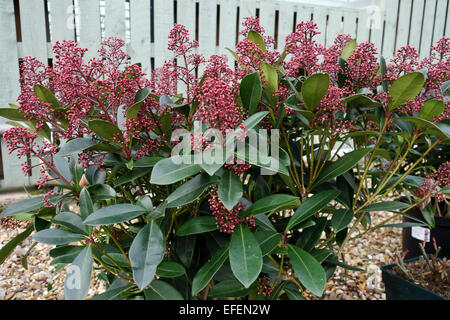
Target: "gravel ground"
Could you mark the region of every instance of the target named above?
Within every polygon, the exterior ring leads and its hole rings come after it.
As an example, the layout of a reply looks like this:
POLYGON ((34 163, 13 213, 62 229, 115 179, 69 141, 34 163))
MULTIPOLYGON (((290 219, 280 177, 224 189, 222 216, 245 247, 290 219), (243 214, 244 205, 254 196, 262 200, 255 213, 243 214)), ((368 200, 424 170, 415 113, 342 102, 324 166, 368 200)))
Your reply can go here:
MULTIPOLYGON (((323 296, 319 298, 307 294, 307 299, 341 300, 385 300, 384 286, 381 280, 381 273, 379 266, 390 263, 394 253, 401 250, 401 229, 387 227, 378 229, 348 243, 344 255, 347 264, 366 270, 366 272, 348 271, 338 267, 334 275, 329 281, 323 296)), ((63 289, 64 285, 64 270, 56 271, 54 265, 50 265, 51 259, 48 252, 53 246, 39 244, 35 246, 28 259, 28 269, 24 268, 20 262, 33 242, 29 237, 16 249, 0 267, 0 300, 51 300, 64 299, 63 289)), ((0 248, 10 239, 25 229, 27 223, 21 223, 17 229, 7 229, 0 227, 0 248)), ((25 193, 10 193, 8 194, 0 194, 0 203, 11 203, 27 198, 25 193)), ((89 294, 90 296, 105 290, 102 282, 97 280, 94 271, 92 284, 89 294)), ((390 214, 381 212, 373 214, 372 219, 374 225, 390 216, 390 214)), ((396 218, 389 223, 400 222, 401 218, 396 218)))

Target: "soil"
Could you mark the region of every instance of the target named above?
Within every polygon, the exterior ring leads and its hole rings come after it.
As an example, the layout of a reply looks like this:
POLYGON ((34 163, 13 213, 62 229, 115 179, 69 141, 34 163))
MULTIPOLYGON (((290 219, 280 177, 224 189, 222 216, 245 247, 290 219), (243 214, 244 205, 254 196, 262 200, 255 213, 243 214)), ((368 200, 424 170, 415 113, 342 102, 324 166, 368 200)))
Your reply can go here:
MULTIPOLYGON (((430 271, 430 267, 426 263, 425 261, 416 260, 405 264, 405 268, 411 275, 415 279, 414 283, 427 289, 446 298, 450 298, 450 262, 447 262, 446 266, 446 270, 447 276, 442 278, 441 275, 430 271), (423 270, 422 272, 421 265, 423 263, 423 270), (423 273, 423 280, 421 277, 423 273)), ((394 266, 391 271, 398 276, 402 277, 402 278, 412 282, 398 266, 394 266)))

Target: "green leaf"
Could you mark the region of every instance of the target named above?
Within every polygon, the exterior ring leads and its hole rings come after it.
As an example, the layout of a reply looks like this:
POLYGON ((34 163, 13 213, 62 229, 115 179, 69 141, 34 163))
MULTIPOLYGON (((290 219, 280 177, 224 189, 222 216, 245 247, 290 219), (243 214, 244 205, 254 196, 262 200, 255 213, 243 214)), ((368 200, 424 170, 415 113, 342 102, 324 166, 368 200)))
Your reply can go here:
POLYGON ((415 98, 419 94, 423 87, 425 80, 424 75, 420 72, 411 72, 413 73, 406 74, 400 77, 392 83, 389 92, 391 99, 389 106, 389 110, 393 110, 404 104, 407 100, 411 100, 415 98))
POLYGON ((122 132, 115 124, 108 121, 96 119, 88 121, 88 125, 89 129, 93 131, 98 136, 110 141, 114 142, 115 138, 123 137, 122 136, 122 132))
POLYGON ((324 73, 316 73, 307 78, 304 82, 301 89, 302 95, 305 102, 309 110, 311 110, 318 106, 323 97, 325 96, 328 91, 330 80, 329 75, 324 73))
POLYGON ((218 194, 220 199, 226 208, 230 211, 232 210, 242 197, 243 193, 243 187, 239 177, 230 170, 225 170, 224 174, 221 176, 221 180, 218 189, 218 194))
POLYGON ((242 80, 240 86, 240 96, 244 106, 250 115, 254 114, 256 111, 260 101, 262 93, 262 88, 260 79, 259 72, 255 72, 245 76, 242 80))
POLYGON ((80 213, 81 218, 84 220, 94 211, 93 204, 91 197, 86 187, 83 187, 83 188, 80 193, 79 199, 80 213))
POLYGON ((194 296, 204 289, 222 266, 228 257, 228 246, 226 246, 217 250, 211 258, 199 269, 194 278, 192 284, 192 295, 194 296))
POLYGON ((185 236, 207 232, 217 230, 216 221, 214 217, 210 216, 201 216, 199 217, 191 218, 180 227, 176 233, 177 236, 185 236))
POLYGON ((133 166, 137 168, 146 167, 154 167, 158 161, 159 161, 165 158, 162 157, 145 157, 138 160, 133 163, 133 166))
POLYGON ((200 174, 195 177, 179 187, 167 197, 167 208, 172 208, 181 206, 190 203, 198 198, 204 191, 208 187, 219 182, 219 178, 216 176, 210 176, 206 174, 200 174))
POLYGON ((356 39, 351 39, 353 40, 348 41, 344 47, 341 54, 341 58, 345 60, 349 60, 348 59, 353 53, 356 48, 357 44, 356 39))
POLYGON ((23 213, 32 212, 37 210, 43 206, 44 206, 43 197, 41 196, 21 201, 13 204, 8 207, 2 212, 0 214, 0 218, 6 217, 8 216, 12 216, 23 213))
POLYGON ((52 223, 54 224, 63 226, 67 228, 71 231, 75 233, 87 235, 89 235, 88 230, 88 228, 84 225, 83 224, 82 218, 78 215, 72 212, 63 212, 59 214, 58 214, 52 219, 52 223))
POLYGON ((313 187, 319 186, 321 184, 343 174, 354 167, 358 162, 372 150, 371 148, 362 148, 350 152, 346 154, 340 158, 336 161, 327 166, 322 172, 316 180, 313 185, 313 187))
POLYGON ((299 223, 304 221, 313 215, 324 207, 337 197, 341 192, 335 189, 331 190, 322 191, 307 199, 298 207, 294 214, 290 219, 286 227, 286 231, 291 229, 299 223))
POLYGON ((247 288, 257 279, 262 268, 262 253, 257 240, 251 231, 244 225, 240 224, 234 231, 231 237, 229 256, 231 268, 235 277, 247 288))
POLYGON ((269 253, 274 249, 281 243, 282 235, 279 233, 271 231, 257 231, 254 235, 258 242, 261 249, 262 255, 263 256, 267 255, 269 253))
POLYGON ((365 207, 360 210, 362 212, 386 211, 393 211, 405 209, 411 206, 409 205, 411 204, 401 202, 399 201, 384 201, 378 203, 372 204, 365 207))
POLYGON ((234 279, 225 280, 218 283, 213 286, 210 290, 208 296, 211 298, 237 298, 247 296, 251 292, 252 288, 246 288, 238 281, 234 279))
POLYGON ((123 299, 121 294, 125 291, 131 288, 132 286, 130 283, 129 285, 121 286, 116 288, 112 288, 112 286, 111 286, 104 292, 89 299, 94 301, 97 300, 119 300, 123 299))
POLYGON ((65 246, 60 246, 53 249, 49 252, 51 257, 54 258, 50 264, 52 265, 59 264, 65 264, 72 263, 79 254, 83 249, 83 247, 81 246, 63 245, 65 246))
POLYGON ((151 172, 151 168, 137 168, 126 172, 118 177, 114 182, 114 187, 116 187, 133 181, 146 175, 151 172))
POLYGON ((0 108, 0 117, 1 117, 14 121, 28 121, 28 120, 25 114, 21 111, 17 109, 9 108, 0 108))
POLYGON ((425 102, 423 106, 418 115, 421 118, 429 121, 433 121, 435 117, 441 115, 445 108, 444 102, 440 100, 433 99, 425 102))
POLYGON ((267 52, 267 50, 265 42, 262 36, 257 32, 253 30, 251 30, 248 32, 247 39, 254 43, 265 53, 267 52))
POLYGON ((62 145, 58 153, 56 154, 59 156, 67 156, 76 153, 80 153, 84 150, 95 145, 97 143, 90 138, 76 138, 69 141, 62 145))
POLYGON ((138 233, 133 241, 129 251, 129 259, 130 259, 133 271, 133 277, 140 290, 146 287, 152 282, 156 273, 157 266, 159 265, 164 257, 165 249, 165 243, 164 236, 157 224, 152 221, 143 228, 138 233))
POLYGON ((43 86, 38 84, 34 85, 33 89, 35 96, 39 98, 41 102, 47 103, 51 104, 51 107, 56 110, 57 109, 61 109, 62 107, 60 102, 59 102, 51 91, 43 86))
POLYGON ((91 226, 100 225, 109 225, 122 222, 131 220, 143 214, 147 213, 146 209, 140 206, 128 204, 116 204, 118 205, 113 205, 102 208, 94 212, 85 219, 83 223, 86 225, 93 225, 91 226))
POLYGON ((174 287, 167 283, 163 281, 154 279, 148 286, 144 291, 144 293, 146 300, 183 300, 182 296, 174 287))
POLYGON ((163 262, 159 264, 156 270, 156 275, 166 278, 173 278, 178 277, 184 275, 186 271, 185 271, 184 267, 180 264, 175 262, 170 261, 168 262, 163 262))
POLYGON ((321 296, 325 288, 326 284, 326 276, 325 271, 323 268, 315 258, 307 252, 302 249, 292 245, 288 245, 288 253, 295 273, 299 279, 302 284, 307 289, 317 296, 321 296))
POLYGON ((33 226, 29 226, 26 230, 16 236, 7 243, 1 247, 0 252, 0 265, 6 260, 9 255, 13 252, 15 248, 27 238, 29 237, 29 236, 33 231, 33 226))
POLYGON ((38 232, 34 234, 32 238, 36 241, 41 243, 53 245, 61 245, 68 244, 72 242, 84 240, 86 238, 82 235, 78 234, 65 230, 61 229, 47 229, 38 232))
POLYGON ((90 244, 84 248, 75 259, 68 269, 65 280, 64 290, 65 300, 83 300, 87 297, 90 286, 93 264, 92 249, 90 244))
POLYGON ((116 197, 116 193, 114 189, 110 186, 106 184, 101 184, 97 185, 89 186, 89 190, 91 197, 94 202, 102 200, 107 200, 112 199, 116 197))
POLYGON ((161 160, 157 162, 153 169, 150 182, 153 184, 162 185, 167 185, 172 184, 200 172, 201 168, 199 165, 194 163, 194 158, 190 156, 175 156, 161 160))
POLYGON ((349 225, 353 218, 354 214, 352 210, 348 209, 339 209, 334 212, 332 216, 331 223, 335 233, 337 233, 345 228, 349 225))
POLYGON ((273 96, 278 89, 278 76, 277 72, 275 68, 269 64, 262 62, 261 65, 261 69, 263 73, 264 77, 267 82, 267 84, 264 88, 264 90, 268 99, 273 106, 275 106, 277 102, 277 97, 273 96))
POLYGON ((287 194, 272 194, 257 201, 250 206, 244 213, 242 217, 257 216, 255 215, 263 214, 269 212, 275 212, 280 210, 285 209, 296 207, 301 203, 298 197, 287 194))
POLYGON ((421 212, 426 222, 430 227, 430 228, 434 228, 435 226, 435 208, 431 205, 433 204, 428 204, 425 208, 421 210, 421 212))
POLYGON ((136 119, 144 100, 150 95, 150 90, 147 88, 142 88, 137 91, 137 92, 135 96, 135 103, 130 107, 128 109, 126 113, 126 118, 127 120, 132 119, 136 119))

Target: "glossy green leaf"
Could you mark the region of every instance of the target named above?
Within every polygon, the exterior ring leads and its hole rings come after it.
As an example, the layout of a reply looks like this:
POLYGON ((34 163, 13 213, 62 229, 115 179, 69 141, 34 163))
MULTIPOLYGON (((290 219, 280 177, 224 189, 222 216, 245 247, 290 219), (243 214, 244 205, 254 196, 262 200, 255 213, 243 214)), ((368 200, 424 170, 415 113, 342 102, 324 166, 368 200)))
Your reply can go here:
POLYGON ((199 269, 194 278, 192 282, 192 295, 194 296, 204 289, 212 279, 214 276, 222 266, 228 257, 228 246, 218 249, 210 259, 199 269))
POLYGON ((323 268, 315 258, 307 252, 302 249, 292 245, 288 245, 288 253, 295 273, 299 279, 302 284, 307 289, 317 296, 321 296, 325 288, 326 284, 326 276, 325 271, 323 268))
POLYGON ((189 156, 175 156, 168 158, 164 159, 157 162, 152 171, 151 178, 150 182, 154 184, 161 185, 167 185, 172 184, 200 172, 201 168, 199 165, 194 163, 193 157, 189 156))
POLYGON ((146 209, 140 206, 128 204, 118 204, 105 207, 95 211, 85 219, 83 223, 86 225, 93 225, 91 226, 100 225, 109 225, 122 222, 131 220, 143 214, 147 213, 146 209))
POLYGON ((93 202, 90 195, 88 191, 84 186, 80 193, 79 199, 80 213, 81 218, 84 220, 91 214, 92 214, 94 210, 93 206, 93 202))
POLYGON ((84 150, 95 145, 97 142, 94 141, 90 138, 76 138, 69 141, 62 145, 57 155, 62 156, 67 156, 76 153, 80 153, 84 150))
POLYGON ((38 97, 40 101, 45 103, 49 103, 53 109, 62 109, 61 104, 56 98, 54 94, 48 89, 41 85, 37 84, 32 88, 36 97, 38 97))
POLYGON ((82 235, 78 234, 65 230, 61 229, 46 229, 35 233, 32 237, 35 241, 46 244, 55 245, 61 245, 68 244, 72 242, 84 240, 86 238, 82 235))
POLYGON ((99 185, 88 186, 91 197, 94 202, 102 200, 107 200, 112 199, 116 197, 116 193, 114 189, 110 186, 106 184, 97 184, 99 185))
POLYGON ((137 168, 146 167, 154 167, 158 161, 159 161, 165 158, 162 157, 145 157, 138 160, 133 163, 133 166, 137 168))
POLYGON ((72 263, 79 254, 83 249, 83 247, 81 246, 66 245, 62 246, 59 246, 49 251, 51 257, 53 258, 52 262, 50 263, 51 265, 60 264, 65 264, 72 263))
POLYGON ((254 114, 256 111, 260 101, 262 93, 262 88, 260 79, 259 72, 255 72, 247 75, 243 78, 240 84, 240 95, 243 105, 250 115, 254 114))
POLYGON ((214 217, 210 216, 201 216, 199 217, 191 218, 180 227, 176 233, 177 236, 185 236, 207 232, 217 230, 216 221, 214 217))
POLYGON ((88 229, 84 224, 83 226, 83 221, 81 217, 78 215, 72 212, 63 212, 59 214, 58 214, 52 219, 52 223, 54 224, 63 226, 67 228, 72 232, 87 235, 89 235, 88 230, 88 229))
POLYGON ((28 121, 26 114, 21 111, 17 109, 9 108, 0 108, 0 117, 1 117, 14 121, 28 121))
POLYGON ((133 105, 129 107, 126 113, 126 119, 136 119, 144 100, 150 95, 150 89, 146 88, 142 88, 137 91, 137 92, 135 96, 135 100, 133 105))
POLYGON ((304 82, 301 90, 303 98, 309 110, 311 110, 318 106, 323 97, 325 96, 328 91, 330 80, 329 75, 324 73, 316 73, 307 78, 304 82))
POLYGON ((0 213, 0 218, 6 217, 8 216, 12 216, 23 213, 36 211, 44 205, 43 197, 41 196, 21 201, 13 204, 7 207, 4 211, 0 213))
POLYGON ((92 249, 90 244, 80 252, 73 262, 68 268, 66 275, 64 287, 64 294, 66 300, 83 300, 87 297, 90 286, 93 264, 92 249))
POLYGON ((334 162, 327 166, 321 173, 312 186, 318 186, 323 183, 343 174, 354 167, 358 162, 372 150, 371 148, 362 148, 350 152, 346 154, 334 162))
POLYGON ((248 32, 247 39, 254 43, 265 53, 267 52, 267 50, 265 42, 262 36, 257 32, 253 30, 251 30, 248 32))
POLYGON ((164 278, 173 278, 178 277, 184 275, 186 271, 185 271, 184 267, 180 264, 172 261, 167 261, 169 262, 163 262, 159 264, 156 270, 156 275, 157 275, 164 278))
POLYGON ((410 207, 410 204, 401 202, 399 201, 383 201, 381 202, 369 205, 365 207, 360 210, 362 212, 386 211, 390 211, 390 212, 398 210, 402 210, 407 208, 410 207))
POLYGON ((424 75, 420 72, 414 72, 407 74, 403 75, 393 82, 389 90, 389 94, 391 98, 391 101, 389 105, 389 110, 393 110, 403 105, 406 101, 415 98, 419 94, 423 87, 425 80, 424 75))
POLYGON ((232 271, 235 277, 247 288, 258 278, 262 268, 262 254, 258 242, 253 234, 245 225, 241 224, 234 230, 231 239, 229 254, 230 263, 232 271))
POLYGON ((146 300, 183 300, 182 296, 174 287, 167 283, 163 281, 154 279, 148 286, 144 291, 144 293, 146 300))
POLYGON ((255 216, 261 214, 278 211, 284 209, 292 208, 296 207, 300 204, 300 200, 298 197, 287 194, 273 194, 259 200, 254 203, 247 209, 243 215, 243 217, 255 216))
POLYGON ((117 178, 114 182, 114 187, 116 187, 133 181, 146 175, 150 173, 152 169, 150 168, 138 168, 131 170, 124 173, 117 178))
POLYGON ((91 130, 97 135, 109 141, 113 141, 116 139, 114 138, 122 137, 122 132, 115 124, 108 121, 96 119, 92 120, 88 120, 88 126, 90 130, 91 130))
POLYGON ((444 110, 445 106, 444 107, 444 102, 441 100, 432 99, 425 102, 418 115, 421 118, 429 121, 433 121, 435 117, 441 115, 444 110))
POLYGON ((14 250, 15 248, 27 238, 29 237, 29 236, 33 231, 33 226, 29 226, 26 230, 16 236, 7 243, 1 247, 0 252, 0 266, 14 250))
POLYGON ((243 193, 243 187, 239 177, 233 172, 229 170, 225 170, 224 174, 222 174, 219 186, 218 187, 218 192, 219 198, 227 209, 227 210, 231 211, 234 207, 239 201, 242 197, 243 193))
POLYGON ((286 231, 291 229, 299 223, 304 221, 310 217, 323 208, 333 200, 337 198, 341 191, 332 189, 334 190, 330 190, 322 191, 307 199, 298 207, 294 214, 290 219, 286 227, 286 231))
POLYGON ((353 53, 356 48, 357 44, 356 39, 351 39, 351 40, 347 42, 343 49, 341 53, 341 58, 345 60, 349 60, 348 59, 353 53))
POLYGON ((281 243, 282 235, 279 233, 271 231, 257 231, 254 235, 258 242, 261 249, 262 255, 264 256, 271 252, 274 249, 281 243))
POLYGON ((349 225, 353 218, 354 214, 352 210, 348 209, 339 209, 334 212, 332 216, 331 223, 335 233, 337 233, 345 228, 349 225))
POLYGON ((265 79, 267 81, 267 85, 264 88, 264 90, 268 99, 272 105, 276 105, 277 99, 276 95, 275 97, 273 96, 278 89, 278 76, 277 72, 275 68, 269 64, 262 62, 261 65, 261 69, 265 79))
POLYGON ((219 178, 216 176, 210 176, 206 174, 200 174, 195 177, 179 187, 167 197, 167 208, 171 208, 181 206, 190 203, 200 197, 206 188, 210 186, 219 182, 219 178))
POLYGON ((422 215, 424 218, 426 222, 430 227, 430 228, 434 228, 435 226, 435 208, 431 205, 433 204, 428 204, 425 208, 421 210, 422 215))
POLYGON ((129 259, 130 259, 133 271, 133 278, 138 286, 141 290, 152 282, 156 273, 157 266, 159 265, 164 257, 165 249, 165 243, 164 236, 157 224, 152 221, 139 231, 132 243, 129 252, 129 259))
POLYGON ((210 290, 208 296, 211 298, 237 298, 247 296, 251 292, 252 288, 246 288, 238 281, 234 279, 224 280, 214 285, 210 290))

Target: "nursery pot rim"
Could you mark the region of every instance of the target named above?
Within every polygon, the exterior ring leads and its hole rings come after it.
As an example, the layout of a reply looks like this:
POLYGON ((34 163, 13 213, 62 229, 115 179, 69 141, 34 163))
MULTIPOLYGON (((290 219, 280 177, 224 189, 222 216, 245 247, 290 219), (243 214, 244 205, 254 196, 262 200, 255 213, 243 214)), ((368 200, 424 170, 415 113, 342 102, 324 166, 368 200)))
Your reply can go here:
MULTIPOLYGON (((421 290, 425 291, 431 295, 436 297, 437 299, 450 300, 450 298, 445 297, 438 294, 426 288, 399 276, 396 274, 390 271, 397 264, 388 264, 390 265, 386 265, 380 266, 382 273, 388 273, 394 278, 404 282, 406 281, 411 286, 421 290)), ((404 264, 409 263, 414 261, 419 260, 420 256, 417 256, 412 258, 404 260, 404 264)), ((381 281, 385 282, 384 279, 381 281)))

